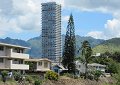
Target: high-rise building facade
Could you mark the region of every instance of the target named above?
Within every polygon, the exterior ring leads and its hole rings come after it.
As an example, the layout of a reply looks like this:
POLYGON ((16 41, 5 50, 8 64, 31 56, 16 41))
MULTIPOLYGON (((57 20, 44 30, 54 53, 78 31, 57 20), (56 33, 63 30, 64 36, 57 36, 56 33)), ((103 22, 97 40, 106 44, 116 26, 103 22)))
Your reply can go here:
POLYGON ((50 59, 54 61, 57 59, 59 59, 60 56, 61 58, 62 53, 61 46, 62 48, 61 43, 61 5, 56 4, 56 2, 47 2, 49 3, 44 3, 40 4, 42 5, 42 57, 50 59))

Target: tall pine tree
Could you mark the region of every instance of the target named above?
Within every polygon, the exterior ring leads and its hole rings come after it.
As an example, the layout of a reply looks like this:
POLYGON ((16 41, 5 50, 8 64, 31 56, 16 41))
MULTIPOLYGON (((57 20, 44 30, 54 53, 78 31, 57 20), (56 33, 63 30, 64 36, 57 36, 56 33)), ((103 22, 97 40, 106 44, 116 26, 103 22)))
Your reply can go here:
POLYGON ((75 40, 75 34, 74 23, 72 14, 71 14, 68 22, 66 34, 65 39, 65 41, 63 53, 63 58, 62 63, 65 68, 67 68, 69 73, 74 73, 75 71, 75 62, 74 64, 75 56, 75 48, 76 50, 75 43, 76 45, 75 40))

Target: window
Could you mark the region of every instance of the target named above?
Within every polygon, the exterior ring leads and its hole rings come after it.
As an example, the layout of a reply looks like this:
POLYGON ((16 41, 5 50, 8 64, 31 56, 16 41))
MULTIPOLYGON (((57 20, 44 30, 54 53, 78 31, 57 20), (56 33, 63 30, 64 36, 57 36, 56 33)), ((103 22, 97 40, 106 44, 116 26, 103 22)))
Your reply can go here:
POLYGON ((24 50, 19 48, 15 48, 14 47, 13 52, 19 53, 23 53, 24 51, 24 50))
POLYGON ((2 57, 1 59, 0 57, 0 63, 3 63, 4 62, 2 57))
POLYGON ((4 51, 4 47, 2 46, 0 46, 0 51, 4 51))
POLYGON ((47 68, 48 66, 48 62, 45 61, 44 63, 44 67, 47 68))
POLYGON ((21 59, 14 59, 12 63, 15 64, 23 64, 23 60, 21 59))
POLYGON ((39 62, 38 65, 41 66, 42 66, 42 62, 39 62))

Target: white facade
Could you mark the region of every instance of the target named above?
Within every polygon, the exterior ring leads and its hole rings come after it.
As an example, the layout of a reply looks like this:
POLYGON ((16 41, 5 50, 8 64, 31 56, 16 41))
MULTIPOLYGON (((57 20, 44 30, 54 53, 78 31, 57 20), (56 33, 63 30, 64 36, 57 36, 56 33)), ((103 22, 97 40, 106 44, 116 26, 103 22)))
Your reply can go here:
POLYGON ((91 63, 93 64, 88 64, 89 71, 90 70, 98 70, 104 73, 105 73, 105 71, 106 65, 99 64, 97 63, 91 63))
MULTIPOLYGON (((98 70, 104 73, 105 73, 106 67, 106 65, 102 65, 97 63, 94 63, 86 65, 88 66, 88 71, 91 71, 98 70)), ((79 72, 79 75, 81 73, 85 73, 85 64, 81 63, 78 61, 76 61, 76 68, 79 72)))
POLYGON ((76 65, 76 69, 81 73, 85 73, 85 64, 81 63, 78 61, 75 62, 76 65))
POLYGON ((34 69, 34 71, 38 71, 43 72, 51 70, 51 60, 45 58, 43 59, 29 59, 25 60, 27 62, 31 62, 35 64, 34 69))
POLYGON ((25 59, 29 59, 29 55, 24 53, 27 48, 28 50, 28 47, 24 47, 16 45, 7 44, 3 43, 0 43, 0 70, 4 69, 13 70, 29 70, 29 65, 24 64, 25 62, 24 61, 25 59))
POLYGON ((61 38, 61 6, 57 4, 54 2, 47 2, 49 3, 44 3, 40 4, 42 5, 42 56, 43 58, 47 58, 54 61, 54 60, 58 60, 59 58, 60 56, 61 58, 62 53, 61 38))

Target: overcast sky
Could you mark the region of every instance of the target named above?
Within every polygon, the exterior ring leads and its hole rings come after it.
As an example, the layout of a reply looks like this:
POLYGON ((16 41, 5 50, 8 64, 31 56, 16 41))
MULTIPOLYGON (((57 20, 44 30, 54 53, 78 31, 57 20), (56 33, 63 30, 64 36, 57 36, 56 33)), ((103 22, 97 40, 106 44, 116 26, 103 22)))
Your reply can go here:
POLYGON ((27 40, 31 38, 39 36, 41 33, 41 3, 46 2, 53 1, 57 1, 57 3, 62 5, 62 34, 65 34, 67 25, 67 22, 70 14, 72 13, 74 18, 76 35, 85 36, 91 36, 98 39, 109 39, 115 37, 120 37, 120 0, 0 0, 0 38, 4 38, 9 37, 17 39, 27 40))

